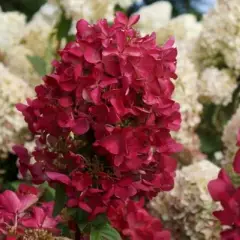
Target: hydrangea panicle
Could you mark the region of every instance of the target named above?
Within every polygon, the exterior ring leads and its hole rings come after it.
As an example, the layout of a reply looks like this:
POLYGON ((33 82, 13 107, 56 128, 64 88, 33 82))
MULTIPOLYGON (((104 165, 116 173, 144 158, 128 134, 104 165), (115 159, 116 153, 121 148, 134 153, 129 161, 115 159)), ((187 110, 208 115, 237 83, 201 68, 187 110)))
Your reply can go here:
MULTIPOLYGON (((17 109, 23 114, 31 132, 35 135, 36 143, 34 151, 30 152, 20 146, 15 146, 14 150, 19 158, 21 175, 31 174, 33 182, 38 184, 47 181, 53 186, 57 183, 64 185, 68 198, 67 207, 78 207, 89 213, 89 219, 94 219, 99 213, 105 213, 111 208, 114 201, 118 201, 122 204, 143 196, 151 198, 161 190, 167 191, 173 188, 176 165, 176 161, 170 156, 174 153, 180 151, 181 147, 171 136, 171 132, 179 129, 181 120, 179 105, 172 98, 174 87, 171 78, 175 79, 177 49, 173 47, 174 39, 169 39, 162 47, 156 44, 154 33, 143 37, 132 27, 139 19, 139 15, 133 15, 128 19, 122 12, 117 12, 113 25, 108 24, 106 20, 100 20, 95 24, 90 24, 83 19, 79 20, 76 27, 77 31, 76 40, 67 44, 64 49, 59 51, 60 60, 53 61, 54 71, 43 78, 44 83, 36 87, 36 99, 27 99, 27 104, 18 104, 17 109)), ((162 236, 161 223, 157 223, 144 213, 147 223, 152 224, 161 232, 157 235, 162 236)), ((133 226, 129 224, 131 229, 124 233, 134 239, 138 239, 133 226)), ((132 204, 132 211, 136 212, 136 206, 132 204)), ((169 239, 167 238, 154 237, 154 239, 169 239)), ((151 237, 151 233, 146 233, 151 237)))

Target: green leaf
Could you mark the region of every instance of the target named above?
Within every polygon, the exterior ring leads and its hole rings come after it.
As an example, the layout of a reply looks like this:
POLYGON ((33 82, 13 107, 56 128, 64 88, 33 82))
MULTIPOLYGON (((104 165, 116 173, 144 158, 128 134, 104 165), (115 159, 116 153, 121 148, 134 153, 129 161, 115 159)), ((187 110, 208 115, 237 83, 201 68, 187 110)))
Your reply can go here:
POLYGON ((56 27, 57 31, 57 38, 60 42, 63 38, 67 38, 68 34, 72 24, 72 20, 67 18, 66 17, 65 13, 63 12, 59 22, 58 23, 56 27))
POLYGON ((201 143, 201 151, 204 153, 208 154, 212 154, 216 152, 221 150, 222 148, 222 144, 220 136, 217 136, 219 135, 208 132, 203 132, 203 131, 198 133, 201 143))
POLYGON ((61 223, 59 224, 58 225, 58 229, 60 229, 61 233, 61 235, 67 237, 71 237, 71 235, 70 231, 69 226, 66 225, 62 223, 61 223))
POLYGON ((52 188, 48 186, 48 187, 45 188, 44 191, 43 197, 44 201, 49 202, 49 201, 53 201, 55 198, 55 190, 52 188))
POLYGON ((89 214, 83 210, 81 209, 77 209, 76 214, 75 221, 76 219, 77 223, 84 223, 88 221, 88 216, 89 214))
POLYGON ((102 236, 106 238, 108 240, 121 240, 121 237, 118 231, 112 227, 110 226, 112 225, 107 224, 104 229, 104 231, 102 231, 102 236))
POLYGON ((108 220, 105 214, 100 214, 98 215, 97 215, 95 219, 93 219, 95 220, 91 222, 92 226, 97 227, 95 228, 102 227, 104 224, 105 226, 108 222, 108 220))
POLYGON ((79 228, 81 232, 86 232, 86 228, 87 230, 90 226, 86 221, 85 223, 79 224, 78 223, 78 228, 79 228))
POLYGON ((91 228, 91 224, 88 220, 88 216, 89 214, 81 209, 77 208, 68 208, 67 211, 69 216, 71 216, 75 221, 78 225, 78 226, 82 233, 83 232, 89 233, 91 228))
POLYGON ((106 224, 100 228, 94 228, 94 226, 91 230, 90 236, 90 240, 121 240, 121 237, 119 233, 113 228, 108 224, 106 224))
POLYGON ((17 190, 19 186, 22 182, 20 181, 15 181, 11 182, 7 182, 4 187, 4 189, 7 189, 15 191, 17 190))
POLYGON ((56 32, 51 32, 53 33, 49 36, 48 41, 47 47, 45 51, 44 58, 45 59, 47 64, 46 65, 46 69, 47 73, 51 73, 53 69, 52 63, 51 65, 53 59, 57 57, 55 55, 57 51, 56 50, 54 47, 55 46, 54 43, 56 40, 56 32))
POLYGON ((67 197, 65 193, 65 189, 64 185, 58 183, 56 186, 55 203, 53 212, 53 216, 55 217, 61 212, 64 207, 67 200, 67 197))
POLYGON ((39 75, 40 76, 44 76, 46 73, 47 67, 46 63, 43 58, 42 58, 39 56, 27 56, 28 59, 32 65, 34 69, 39 75))
POLYGON ((101 238, 101 234, 100 230, 99 230, 92 228, 90 235, 90 240, 104 240, 101 238))

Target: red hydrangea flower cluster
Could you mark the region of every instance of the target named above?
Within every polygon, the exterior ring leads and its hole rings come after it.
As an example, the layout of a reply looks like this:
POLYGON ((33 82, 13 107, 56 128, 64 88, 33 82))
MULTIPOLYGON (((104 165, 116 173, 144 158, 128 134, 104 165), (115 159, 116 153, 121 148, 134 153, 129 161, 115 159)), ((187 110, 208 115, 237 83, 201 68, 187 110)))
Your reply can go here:
MULTIPOLYGON (((221 232, 221 240, 240 240, 240 187, 235 187, 224 169, 222 169, 219 174, 217 179, 211 181, 208 186, 209 191, 214 201, 220 202, 223 210, 216 211, 213 213, 216 218, 218 218, 221 224, 227 228, 221 232)), ((237 151, 233 164, 233 168, 236 173, 240 173, 240 150, 237 151)), ((237 144, 240 148, 240 132, 239 130, 237 144)))
POLYGON ((61 221, 60 217, 53 218, 52 213, 54 204, 53 202, 43 203, 38 203, 39 199, 39 191, 34 187, 23 184, 21 184, 18 189, 16 193, 12 191, 7 190, 0 194, 0 236, 7 236, 7 239, 21 239, 26 235, 28 230, 31 229, 37 231, 42 230, 46 230, 46 234, 51 233, 58 234, 57 224, 61 221))
POLYGON ((172 100, 172 95, 174 88, 171 78, 175 79, 177 49, 173 47, 174 42, 172 38, 163 46, 156 46, 155 33, 142 37, 132 27, 138 20, 140 16, 134 15, 128 19, 123 13, 118 12, 113 24, 109 25, 106 20, 99 20, 97 24, 91 25, 83 19, 78 22, 76 40, 66 45, 64 49, 59 52, 60 59, 53 62, 54 72, 44 77, 44 83, 36 88, 36 98, 32 100, 28 99, 27 105, 21 104, 17 105, 18 110, 22 112, 29 127, 36 138, 36 148, 31 154, 21 146, 15 146, 14 150, 19 157, 20 171, 24 177, 29 171, 32 177, 32 181, 37 184, 46 181, 50 183, 57 182, 65 185, 69 207, 79 207, 90 214, 90 218, 94 218, 97 214, 107 212, 115 200, 125 201, 143 196, 150 198, 154 196, 160 191, 167 191, 173 188, 176 165, 176 161, 170 155, 179 151, 181 147, 170 135, 170 131, 179 129, 180 121, 179 104, 172 100))
POLYGON ((158 219, 151 216, 144 208, 144 202, 142 198, 139 202, 129 201, 126 204, 126 205, 121 202, 117 201, 110 207, 107 214, 112 226, 120 231, 122 231, 123 235, 131 239, 136 240, 144 240, 148 239, 155 240, 162 240, 171 239, 170 231, 163 230, 162 225, 158 219))

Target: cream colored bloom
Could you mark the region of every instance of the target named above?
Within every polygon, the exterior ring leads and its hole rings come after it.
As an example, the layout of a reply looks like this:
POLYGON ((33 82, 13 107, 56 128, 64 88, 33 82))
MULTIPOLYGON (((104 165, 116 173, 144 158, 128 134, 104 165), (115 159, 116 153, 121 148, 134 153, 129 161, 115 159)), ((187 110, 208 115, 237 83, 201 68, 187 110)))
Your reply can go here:
POLYGON ((148 33, 148 34, 167 24, 171 18, 172 6, 169 2, 165 1, 159 1, 152 4, 143 7, 136 13, 141 15, 140 16, 140 20, 137 25, 137 26, 141 32, 142 33, 148 33))
POLYGON ((44 19, 48 24, 52 26, 56 24, 59 19, 61 13, 61 9, 60 8, 55 1, 48 1, 48 2, 41 6, 41 7, 38 12, 34 15, 34 18, 44 18, 44 19))
POLYGON ((21 40, 23 36, 23 30, 25 27, 25 23, 26 19, 25 15, 18 12, 2 12, 0 8, 0 35, 1 33, 0 42, 0 52, 6 52, 13 46, 18 44, 21 40))
POLYGON ((114 7, 116 6, 117 2, 116 0, 110 0, 112 1, 106 0, 60 0, 60 3, 66 12, 66 13, 68 17, 73 19, 74 20, 78 20, 82 18, 83 18, 88 21, 92 22, 96 22, 98 20, 102 18, 106 18, 109 20, 113 20, 114 14, 114 7))
POLYGON ((189 56, 189 42, 185 41, 178 41, 176 44, 178 49, 177 66, 177 70, 178 80, 174 81, 175 85, 175 89, 173 97, 180 105, 180 110, 182 118, 181 127, 179 131, 172 133, 175 138, 184 146, 184 154, 181 154, 181 159, 186 163, 193 160, 198 158, 197 155, 200 157, 200 142, 196 133, 195 134, 195 130, 200 122, 200 115, 202 111, 202 104, 198 100, 199 95, 198 86, 198 74, 189 56))
MULTIPOLYGON (((37 55, 43 57, 46 53, 46 51, 48 47, 50 35, 53 33, 55 25, 58 20, 60 15, 60 11, 57 6, 54 5, 54 4, 48 3, 42 7, 33 17, 31 21, 27 24, 24 34, 24 38, 23 38, 25 46, 32 51, 34 55, 37 55)), ((54 45, 57 43, 50 43, 54 45)))
POLYGON ((33 54, 31 50, 26 48, 24 45, 18 45, 13 47, 7 52, 5 57, 4 58, 4 64, 8 67, 11 72, 21 78, 30 85, 34 87, 39 84, 40 84, 41 80, 41 78, 36 72, 33 68, 31 63, 30 62, 27 58, 27 56, 32 56, 33 54))
POLYGON ((207 14, 204 18, 203 23, 203 30, 199 39, 197 46, 197 53, 196 57, 200 66, 202 67, 215 66, 219 67, 220 66, 225 65, 238 75, 239 75, 240 71, 240 59, 239 55, 240 51, 240 7, 239 0, 219 0, 214 9, 207 14))
POLYGON ((216 178, 220 169, 209 161, 207 160, 203 160, 186 167, 184 167, 176 173, 175 186, 172 191, 159 193, 157 197, 150 202, 150 207, 154 215, 160 216, 164 222, 164 226, 170 228, 174 239, 178 240, 188 238, 191 240, 218 240, 220 236, 219 235, 218 220, 212 215, 212 211, 216 209, 218 205, 212 201, 212 199, 207 190, 207 185, 209 181, 216 178))
POLYGON ((235 113, 228 122, 225 126, 224 129, 222 137, 222 141, 224 145, 225 149, 225 154, 224 163, 231 163, 236 152, 238 148, 236 145, 237 141, 237 135, 238 131, 240 128, 240 106, 239 106, 235 113))
POLYGON ((28 130, 27 132, 26 124, 22 115, 15 109, 15 104, 21 102, 25 102, 26 97, 30 97, 34 94, 32 90, 25 81, 9 72, 9 70, 2 64, 0 64, 0 73, 1 71, 0 80, 0 97, 1 95, 0 102, 0 156, 2 157, 6 156, 7 152, 11 151, 12 145, 18 143, 22 143, 26 141, 25 137, 28 135, 28 130))
MULTIPOLYGON (((173 36, 177 40, 183 40, 196 39, 199 35, 202 29, 202 23, 198 22, 195 16, 191 14, 184 14, 172 19, 168 22, 168 23, 161 27, 156 29, 155 30, 157 34, 157 40, 160 44, 161 43, 165 42, 169 37, 173 36)), ((191 45, 194 43, 190 42, 188 43, 191 45)))
POLYGON ((136 0, 118 0, 117 2, 120 7, 124 9, 128 9, 135 1, 136 3, 136 0))
POLYGON ((232 95, 237 86, 237 82, 235 77, 229 69, 224 69, 220 70, 215 67, 208 67, 210 68, 205 68, 201 74, 200 72, 200 80, 198 85, 200 94, 203 100, 204 99, 213 103, 218 104, 227 105, 232 99, 232 95))

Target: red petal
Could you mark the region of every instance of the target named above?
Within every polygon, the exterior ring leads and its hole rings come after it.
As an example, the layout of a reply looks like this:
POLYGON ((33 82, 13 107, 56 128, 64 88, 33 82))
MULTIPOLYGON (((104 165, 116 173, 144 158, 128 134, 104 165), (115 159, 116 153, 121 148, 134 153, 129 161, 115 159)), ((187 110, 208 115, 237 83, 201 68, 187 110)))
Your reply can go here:
POLYGON ((112 135, 105 137, 102 141, 101 139, 100 146, 101 146, 108 150, 111 153, 116 155, 120 153, 120 144, 121 140, 120 140, 118 135, 112 135))
POLYGON ((82 64, 77 64, 74 68, 74 73, 75 79, 77 79, 81 76, 82 72, 82 64))
POLYGON ((125 158, 121 155, 117 155, 116 157, 115 155, 114 161, 114 165, 118 167, 123 163, 124 159, 125 158))
POLYGON ((116 33, 117 46, 119 51, 122 52, 123 52, 123 51, 125 44, 125 40, 126 36, 125 38, 125 33, 121 31, 120 31, 116 33))
POLYGON ((127 188, 124 188, 116 186, 115 189, 115 196, 121 198, 119 199, 125 200, 129 197, 128 190, 127 188))
POLYGON ((123 13, 119 11, 117 13, 116 11, 116 16, 115 21, 116 23, 120 23, 124 25, 126 25, 128 21, 128 20, 127 16, 123 13))
POLYGON ((58 112, 57 121, 57 122, 59 126, 64 128, 67 127, 71 127, 74 123, 74 119, 71 118, 70 114, 69 114, 65 112, 60 112, 59 114, 58 112))
POLYGON ((15 193, 9 190, 5 190, 0 196, 0 208, 2 208, 8 212, 11 213, 15 213, 20 209, 21 205, 21 203, 19 199, 15 193))
POLYGON ((28 194, 30 195, 26 195, 22 197, 21 197, 20 201, 21 199, 21 206, 19 210, 20 212, 24 212, 26 210, 38 201, 38 197, 37 196, 33 194, 28 194))
POLYGON ((77 30, 77 36, 79 36, 79 37, 84 39, 92 35, 94 32, 93 27, 92 29, 88 22, 83 19, 82 19, 78 21, 76 26, 77 30))
POLYGON ((129 19, 128 26, 131 27, 131 26, 136 24, 139 20, 140 19, 140 15, 139 14, 136 14, 132 15, 129 19))
POLYGON ((175 41, 174 37, 170 37, 166 43, 164 44, 163 48, 170 48, 174 45, 175 41))
POLYGON ((236 173, 240 173, 240 149, 239 149, 236 154, 233 162, 233 166, 234 170, 236 173))
POLYGON ((217 211, 213 212, 213 215, 220 220, 221 224, 224 225, 230 225, 232 224, 234 220, 232 214, 229 212, 225 210, 221 211, 217 211))
POLYGON ((68 107, 72 106, 73 102, 71 97, 67 96, 69 97, 63 97, 58 100, 60 105, 63 107, 68 107))
POLYGON ((223 170, 221 170, 218 178, 209 182, 208 187, 209 192, 212 197, 214 201, 218 201, 227 200, 235 191, 234 187, 232 185, 229 181, 226 181, 225 180, 226 176, 228 180, 228 177, 225 171, 223 170), (220 178, 223 176, 225 178, 220 178))
POLYGON ((112 78, 107 76, 104 76, 101 81, 99 85, 100 85, 101 88, 104 88, 110 85, 118 83, 117 79, 116 78, 112 78))
POLYGON ((62 82, 59 84, 62 89, 68 92, 70 92, 74 90, 76 88, 77 84, 75 82, 71 81, 64 81, 66 82, 62 82))
POLYGON ((84 54, 85 59, 90 63, 96 63, 100 61, 100 52, 96 50, 96 49, 89 46, 88 46, 85 51, 84 54))
POLYGON ((84 202, 79 202, 78 204, 80 208, 84 210, 89 213, 93 212, 92 211, 92 209, 88 206, 90 205, 88 205, 84 202))
POLYGON ((79 118, 79 119, 75 121, 75 125, 72 129, 73 132, 78 135, 81 135, 87 132, 88 131, 90 126, 89 127, 89 123, 87 119, 85 118, 79 118))
POLYGON ((64 174, 59 173, 55 172, 46 172, 47 177, 51 180, 54 181, 63 183, 67 185, 70 184, 70 180, 69 177, 64 174))
POLYGON ((100 104, 101 100, 101 91, 99 87, 98 87, 94 89, 90 92, 90 94, 91 98, 94 104, 100 104))
POLYGON ((141 52, 139 48, 135 47, 127 47, 126 49, 125 47, 124 54, 125 54, 129 56, 138 57, 142 56, 141 55, 141 52))

